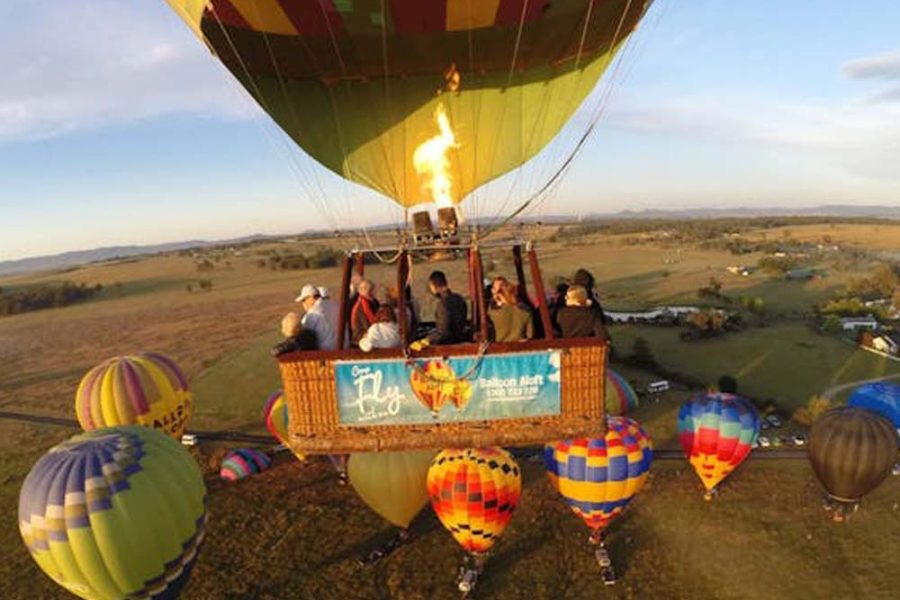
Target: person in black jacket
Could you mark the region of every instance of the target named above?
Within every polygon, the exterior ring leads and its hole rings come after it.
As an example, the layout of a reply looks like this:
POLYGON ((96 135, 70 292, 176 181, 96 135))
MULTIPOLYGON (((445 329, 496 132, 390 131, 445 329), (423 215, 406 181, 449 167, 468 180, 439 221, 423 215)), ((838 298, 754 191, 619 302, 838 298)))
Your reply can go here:
POLYGON ((317 337, 314 330, 302 327, 301 322, 301 318, 298 313, 290 312, 282 319, 281 330, 286 339, 271 349, 271 354, 276 357, 286 353, 303 350, 314 350, 318 349, 317 337))
POLYGON ((559 326, 564 338, 581 337, 598 337, 608 341, 608 334, 601 315, 593 309, 587 292, 583 286, 574 285, 569 287, 566 296, 566 306, 560 309, 557 316, 559 326))
POLYGON ((428 336, 411 344, 410 348, 417 351, 430 345, 444 345, 468 342, 467 304, 461 296, 450 289, 447 279, 444 273, 440 271, 433 271, 429 277, 429 291, 439 299, 435 312, 435 328, 428 336))

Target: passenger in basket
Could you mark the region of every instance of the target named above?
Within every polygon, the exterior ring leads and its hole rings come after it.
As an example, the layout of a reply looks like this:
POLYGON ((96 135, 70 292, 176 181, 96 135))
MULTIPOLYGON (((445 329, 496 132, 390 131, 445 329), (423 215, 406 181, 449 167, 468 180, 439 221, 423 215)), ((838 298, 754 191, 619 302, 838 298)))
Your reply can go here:
POLYGON ((396 314, 393 308, 387 305, 383 305, 375 312, 375 321, 369 328, 367 332, 359 341, 359 346, 361 350, 368 352, 375 348, 400 348, 401 342, 399 328, 396 318, 396 314))
POLYGON ((533 320, 531 311, 522 305, 517 298, 517 286, 505 281, 493 295, 495 305, 490 308, 488 312, 494 331, 494 340, 498 342, 516 342, 531 339, 534 333, 533 320))
POLYGON ((439 299, 435 312, 435 329, 426 337, 409 345, 411 349, 417 351, 431 345, 444 345, 462 343, 468 341, 467 330, 467 306, 465 300, 461 296, 450 289, 446 276, 442 271, 433 271, 429 277, 428 286, 430 292, 439 299))
POLYGON ((563 338, 582 337, 598 337, 608 341, 608 334, 600 312, 593 309, 586 289, 579 285, 571 285, 567 291, 566 296, 566 306, 560 309, 557 317, 563 338))
POLYGON ((576 286, 580 286, 584 288, 586 292, 590 307, 595 313, 599 315, 604 324, 606 323, 606 317, 599 300, 595 294, 595 279, 592 273, 584 268, 580 268, 575 273, 572 280, 572 285, 576 286))
POLYGON ((315 332, 319 349, 326 350, 335 350, 337 346, 337 323, 332 321, 333 315, 328 314, 326 305, 321 300, 319 289, 312 285, 308 284, 303 286, 300 293, 294 300, 303 306, 305 313, 302 320, 302 324, 305 329, 310 329, 315 332))
POLYGON ((375 286, 370 280, 362 279, 359 284, 358 289, 358 296, 355 303, 352 308, 350 322, 351 326, 352 340, 355 345, 358 345, 360 340, 368 332, 369 328, 375 321, 375 314, 379 307, 379 303, 374 296, 375 286))
POLYGON ((272 348, 271 352, 273 356, 279 356, 286 353, 302 350, 315 350, 318 346, 315 332, 309 329, 302 327, 300 314, 294 312, 290 312, 282 318, 281 329, 282 333, 286 339, 272 348))

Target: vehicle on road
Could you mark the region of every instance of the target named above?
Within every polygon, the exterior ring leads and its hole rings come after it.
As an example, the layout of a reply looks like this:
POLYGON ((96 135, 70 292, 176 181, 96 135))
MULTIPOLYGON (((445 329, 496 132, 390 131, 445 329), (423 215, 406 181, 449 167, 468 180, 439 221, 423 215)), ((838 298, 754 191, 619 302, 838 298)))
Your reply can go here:
POLYGON ((804 446, 807 442, 807 437, 803 434, 798 434, 793 436, 793 442, 795 446, 804 446))
POLYGON ((779 428, 782 426, 782 422, 778 415, 774 414, 766 415, 765 420, 774 428, 779 428))
POLYGON ((763 448, 768 448, 772 445, 768 437, 764 436, 759 436, 758 439, 759 446, 763 448))

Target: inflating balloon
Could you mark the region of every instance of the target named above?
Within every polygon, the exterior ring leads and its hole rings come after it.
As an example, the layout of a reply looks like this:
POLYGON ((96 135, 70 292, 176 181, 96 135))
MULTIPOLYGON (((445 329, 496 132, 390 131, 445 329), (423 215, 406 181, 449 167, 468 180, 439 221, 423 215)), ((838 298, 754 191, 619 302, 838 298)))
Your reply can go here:
POLYGON ((434 511, 444 526, 467 552, 478 554, 488 552, 505 529, 518 502, 521 492, 521 477, 518 465, 510 454, 501 448, 481 448, 477 449, 447 449, 439 453, 432 462, 427 474, 427 489, 434 511))
POLYGON ((830 497, 840 502, 855 503, 878 486, 890 474, 898 456, 898 436, 896 430, 888 420, 865 409, 850 407, 839 407, 826 412, 814 422, 809 439, 809 458, 814 472, 830 497))
POLYGON ((900 429, 900 385, 888 382, 878 382, 863 385, 855 389, 848 401, 848 405, 866 409, 874 412, 888 419, 896 429, 900 429))
POLYGON ((266 426, 271 433, 280 443, 285 444, 288 437, 288 410, 284 395, 282 390, 278 390, 269 396, 264 407, 264 414, 266 426))
POLYGON ((229 452, 223 460, 220 470, 220 478, 230 481, 237 481, 266 470, 269 466, 271 461, 267 455, 260 451, 252 448, 241 448, 229 452))
POLYGON ((610 368, 607 368, 606 373, 605 400, 606 415, 618 416, 623 415, 635 409, 638 405, 638 399, 637 395, 631 386, 621 375, 610 368))
POLYGON ((545 466, 552 485, 562 496, 571 509, 594 531, 602 530, 617 516, 621 514, 646 481, 652 461, 652 441, 638 422, 626 417, 608 417, 607 422, 607 432, 604 438, 566 440, 547 445, 544 451, 545 466))
POLYGON ((191 415, 192 401, 185 378, 177 366, 171 359, 155 353, 140 354, 111 358, 90 370, 83 378, 76 393, 75 408, 79 425, 86 431, 106 427, 122 425, 142 425, 163 431, 176 439, 180 439, 191 415))
POLYGON ((710 392, 696 395, 683 404, 678 414, 678 434, 681 445, 691 464, 709 493, 750 455, 752 446, 758 435, 760 418, 756 410, 749 401, 739 396, 721 393, 710 392))
POLYGON ((383 2, 322 2, 306 0, 266 0, 248 1, 168 0, 171 6, 266 111, 309 155, 337 174, 380 192, 406 207, 433 200, 435 186, 421 174, 416 148, 453 149, 446 157, 446 181, 452 182, 451 200, 458 201, 479 186, 526 162, 554 138, 593 88, 650 5, 650 0, 559 0, 451 2, 444 0, 387 0, 383 2))
POLYGON ((79 597, 91 599, 142 598, 175 598, 187 580, 204 538, 206 519, 206 490, 200 470, 190 454, 174 440, 159 432, 143 427, 124 426, 97 430, 78 435, 48 451, 32 468, 25 480, 19 498, 19 526, 22 537, 32 556, 42 570, 57 583, 79 597))
POLYGON ((428 494, 426 482, 429 467, 436 452, 431 450, 402 452, 366 453, 351 454, 348 465, 349 481, 363 501, 375 512, 398 527, 407 528, 412 520, 428 502, 428 494))

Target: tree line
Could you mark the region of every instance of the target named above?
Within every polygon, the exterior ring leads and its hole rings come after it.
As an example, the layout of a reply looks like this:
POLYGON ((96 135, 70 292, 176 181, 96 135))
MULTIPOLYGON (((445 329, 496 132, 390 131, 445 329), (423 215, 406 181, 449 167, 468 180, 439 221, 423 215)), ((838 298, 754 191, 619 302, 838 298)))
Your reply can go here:
POLYGON ((101 292, 103 288, 102 284, 90 285, 82 283, 64 282, 60 284, 46 284, 19 289, 7 290, 0 288, 0 315, 5 316, 45 309, 63 307, 83 301, 101 292))

